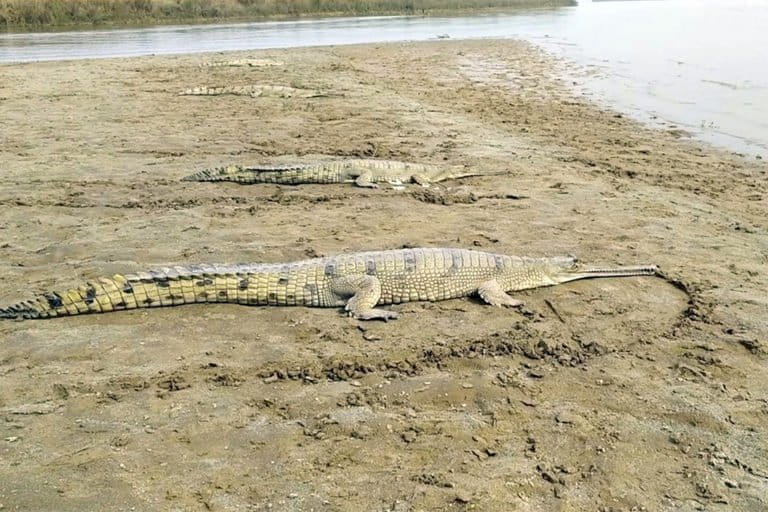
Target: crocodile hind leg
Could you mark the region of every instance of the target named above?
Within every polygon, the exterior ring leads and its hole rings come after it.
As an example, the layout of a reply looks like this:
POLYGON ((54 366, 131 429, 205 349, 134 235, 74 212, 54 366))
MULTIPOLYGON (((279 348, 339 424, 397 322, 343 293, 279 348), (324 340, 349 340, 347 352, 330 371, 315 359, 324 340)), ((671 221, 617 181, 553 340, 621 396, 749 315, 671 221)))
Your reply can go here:
POLYGON ((514 299, 507 294, 496 280, 490 280, 483 283, 478 289, 478 293, 484 302, 497 307, 505 306, 510 307, 515 307, 522 306, 523 302, 514 299))
POLYGON ((380 298, 381 292, 381 285, 379 279, 374 276, 366 275, 352 275, 337 278, 333 280, 332 289, 335 294, 344 297, 350 297, 347 302, 345 308, 349 315, 362 320, 366 320, 381 319, 386 321, 390 319, 396 319, 399 315, 395 312, 373 308, 380 298))
POLYGON ((369 188, 378 188, 378 185, 372 181, 373 176, 371 171, 364 171, 356 178, 355 182, 356 186, 360 187, 369 188))
POLYGON ((428 177, 422 174, 415 174, 411 176, 411 180, 415 183, 421 186, 426 188, 430 186, 432 182, 428 177))

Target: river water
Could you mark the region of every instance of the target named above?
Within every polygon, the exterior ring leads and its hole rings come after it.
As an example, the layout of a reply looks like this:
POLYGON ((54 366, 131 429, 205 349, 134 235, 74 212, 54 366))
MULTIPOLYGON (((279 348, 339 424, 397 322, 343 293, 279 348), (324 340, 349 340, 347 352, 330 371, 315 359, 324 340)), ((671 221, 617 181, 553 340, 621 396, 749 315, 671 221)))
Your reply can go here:
POLYGON ((582 0, 576 7, 528 10, 513 13, 455 17, 374 17, 202 25, 166 26, 146 28, 60 32, 0 34, 0 62, 119 57, 181 53, 426 40, 446 35, 453 39, 502 38, 524 38, 579 65, 583 71, 575 80, 584 94, 642 120, 668 128, 672 123, 701 139, 742 153, 768 155, 768 0, 655 0, 595 1, 582 0))

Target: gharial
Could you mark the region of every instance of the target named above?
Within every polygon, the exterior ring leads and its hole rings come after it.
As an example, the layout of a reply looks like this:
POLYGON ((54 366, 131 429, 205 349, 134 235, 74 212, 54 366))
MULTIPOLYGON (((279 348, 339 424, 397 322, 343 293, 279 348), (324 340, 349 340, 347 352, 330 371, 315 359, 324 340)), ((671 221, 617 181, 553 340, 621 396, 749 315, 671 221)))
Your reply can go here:
POLYGON ((268 183, 293 185, 302 184, 319 184, 354 183, 360 187, 376 188, 378 183, 409 183, 414 182, 424 186, 445 180, 476 176, 500 174, 482 172, 463 166, 455 165, 445 166, 378 159, 345 159, 303 164, 252 166, 233 165, 203 170, 184 178, 183 181, 199 181, 203 182, 230 181, 242 184, 268 183))
POLYGON ((278 60, 263 58, 260 59, 256 58, 250 59, 237 59, 226 61, 215 61, 205 62, 200 65, 203 67, 265 67, 282 66, 284 63, 278 60))
POLYGON ((461 249, 437 248, 416 248, 353 253, 288 263, 201 265, 178 266, 104 278, 61 293, 53 292, 0 310, 0 319, 32 319, 182 304, 227 302, 249 305, 344 307, 348 314, 361 320, 398 318, 396 312, 374 306, 414 301, 439 301, 477 294, 486 303, 496 306, 520 306, 521 302, 512 298, 507 292, 554 285, 580 279, 648 275, 657 274, 656 266, 608 267, 581 267, 573 257, 527 258, 461 249))
POLYGON ((332 96, 332 94, 318 90, 297 88, 287 86, 271 85, 246 85, 242 86, 204 86, 185 89, 177 94, 181 96, 212 96, 231 95, 256 97, 299 98, 311 98, 332 96))

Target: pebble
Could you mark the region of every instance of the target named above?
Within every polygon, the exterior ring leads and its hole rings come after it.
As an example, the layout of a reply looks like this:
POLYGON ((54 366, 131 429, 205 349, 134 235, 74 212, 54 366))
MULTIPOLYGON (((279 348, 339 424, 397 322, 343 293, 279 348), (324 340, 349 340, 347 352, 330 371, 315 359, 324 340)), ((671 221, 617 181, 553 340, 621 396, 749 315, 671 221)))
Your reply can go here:
POLYGON ((8 443, 17 441, 21 438, 18 436, 11 436, 6 438, 5 437, 5 441, 10 442, 8 443))
POLYGON ((537 469, 544 480, 550 483, 557 483, 557 480, 553 474, 542 464, 537 465, 537 469))
POLYGON ((740 488, 740 486, 739 482, 731 480, 725 479, 723 482, 726 487, 731 488, 740 488))
POLYGON ((577 421, 573 414, 564 411, 557 414, 555 417, 556 422, 563 424, 573 424, 577 421))
POLYGON ((487 454, 476 449, 473 449, 469 451, 471 453, 478 458, 478 460, 482 461, 487 459, 488 455, 487 454))
POLYGON ((66 400, 70 396, 68 390, 64 384, 58 383, 54 383, 53 388, 54 394, 58 397, 66 400))
POLYGON ((416 432, 410 430, 401 434, 401 437, 405 443, 411 443, 415 441, 417 436, 416 432))
POLYGON ((474 387, 473 384, 467 383, 463 383, 462 386, 462 388, 467 389, 472 389, 474 387))
POLYGON ((472 501, 472 497, 468 493, 462 492, 458 492, 454 499, 456 502, 466 504, 471 502, 472 501))

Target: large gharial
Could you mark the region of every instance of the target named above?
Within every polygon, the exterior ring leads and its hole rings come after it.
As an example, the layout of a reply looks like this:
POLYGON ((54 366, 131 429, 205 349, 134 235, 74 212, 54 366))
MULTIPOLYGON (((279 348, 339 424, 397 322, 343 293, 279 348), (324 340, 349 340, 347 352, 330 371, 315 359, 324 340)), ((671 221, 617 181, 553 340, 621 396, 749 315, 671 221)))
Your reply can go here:
POLYGON ((397 318, 397 313, 374 306, 413 301, 438 301, 478 294, 484 302, 496 306, 520 306, 521 302, 512 298, 507 292, 554 285, 580 279, 648 275, 657 274, 656 266, 610 267, 581 267, 573 257, 534 258, 510 256, 470 250, 441 248, 416 248, 353 253, 288 263, 201 265, 179 266, 104 278, 61 293, 53 292, 0 310, 0 318, 15 319, 44 318, 131 309, 199 303, 235 303, 249 305, 344 307, 348 314, 362 320, 397 318))
POLYGON ((233 165, 203 170, 182 179, 186 181, 230 181, 244 184, 267 183, 295 185, 300 184, 320 184, 353 183, 361 187, 377 188, 377 183, 408 183, 413 182, 423 185, 439 182, 444 180, 493 174, 480 172, 464 166, 446 166, 377 159, 347 159, 314 163, 267 166, 245 166, 233 165))

